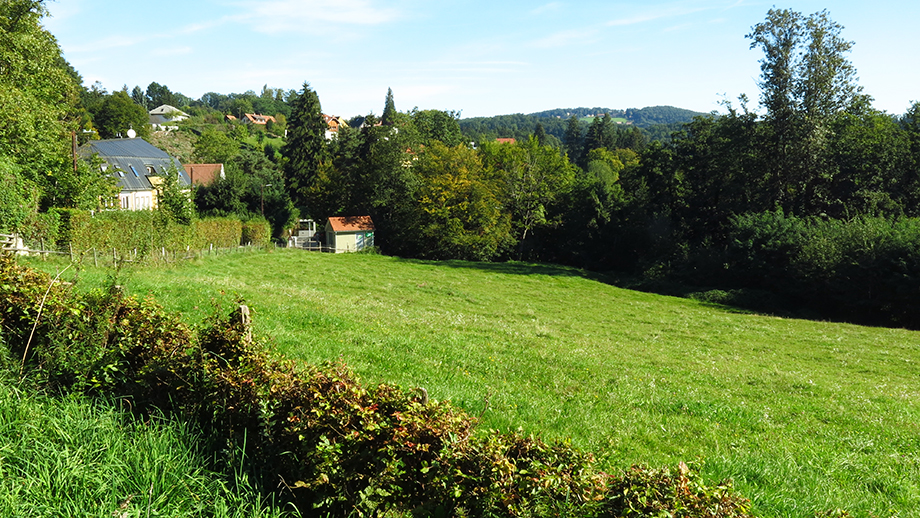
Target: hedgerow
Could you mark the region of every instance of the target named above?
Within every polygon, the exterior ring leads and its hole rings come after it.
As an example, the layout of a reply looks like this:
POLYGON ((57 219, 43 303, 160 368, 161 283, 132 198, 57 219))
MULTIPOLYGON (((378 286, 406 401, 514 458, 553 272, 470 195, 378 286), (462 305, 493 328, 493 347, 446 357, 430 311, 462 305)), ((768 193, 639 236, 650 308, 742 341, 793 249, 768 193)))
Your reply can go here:
POLYGON ((306 367, 268 355, 266 343, 252 336, 248 310, 242 303, 232 312, 217 311, 197 329, 190 328, 151 299, 127 296, 115 283, 82 296, 7 257, 0 257, 0 341, 29 378, 57 390, 72 390, 118 398, 139 414, 160 413, 197 424, 213 449, 218 468, 238 469, 229 452, 241 452, 253 477, 304 512, 340 516, 581 516, 592 517, 657 516, 723 518, 750 517, 749 503, 733 491, 729 482, 708 486, 687 465, 661 470, 636 467, 621 473, 602 473, 592 455, 563 442, 550 442, 520 433, 476 432, 476 419, 448 402, 430 400, 423 389, 407 390, 391 385, 365 386, 343 362, 306 367))

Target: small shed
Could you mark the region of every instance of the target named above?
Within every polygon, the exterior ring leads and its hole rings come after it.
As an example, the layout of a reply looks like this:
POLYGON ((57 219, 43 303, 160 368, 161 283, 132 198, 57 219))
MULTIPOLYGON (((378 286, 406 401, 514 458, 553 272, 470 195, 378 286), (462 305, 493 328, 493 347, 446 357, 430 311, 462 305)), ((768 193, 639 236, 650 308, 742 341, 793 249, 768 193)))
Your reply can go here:
POLYGON ((326 227, 326 244, 329 251, 336 253, 359 251, 374 246, 374 233, 375 229, 371 216, 346 216, 344 217, 329 217, 326 227))

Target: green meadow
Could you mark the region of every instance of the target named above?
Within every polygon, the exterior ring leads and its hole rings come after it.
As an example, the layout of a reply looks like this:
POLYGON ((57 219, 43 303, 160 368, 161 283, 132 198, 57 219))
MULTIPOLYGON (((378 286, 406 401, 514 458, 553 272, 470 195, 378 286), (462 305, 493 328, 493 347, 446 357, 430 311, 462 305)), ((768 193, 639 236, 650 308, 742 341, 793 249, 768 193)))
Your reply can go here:
MULTIPOLYGON (((240 297, 253 309, 255 332, 280 354, 308 363, 343 359, 368 383, 393 383, 406 387, 424 387, 433 399, 452 401, 480 419, 482 429, 520 429, 550 439, 566 440, 597 455, 609 467, 674 465, 680 461, 697 462, 707 480, 734 479, 736 490, 752 500, 757 516, 810 517, 816 512, 844 507, 855 516, 911 517, 920 506, 920 332, 763 316, 716 305, 616 288, 599 275, 559 266, 518 263, 424 262, 369 254, 324 254, 278 249, 269 252, 221 254, 171 266, 129 266, 117 272, 117 282, 136 295, 150 296, 194 325, 219 306, 228 312, 240 297)), ((90 265, 64 273, 82 289, 100 286, 114 271, 90 265)), ((32 261, 54 273, 63 263, 32 261)))

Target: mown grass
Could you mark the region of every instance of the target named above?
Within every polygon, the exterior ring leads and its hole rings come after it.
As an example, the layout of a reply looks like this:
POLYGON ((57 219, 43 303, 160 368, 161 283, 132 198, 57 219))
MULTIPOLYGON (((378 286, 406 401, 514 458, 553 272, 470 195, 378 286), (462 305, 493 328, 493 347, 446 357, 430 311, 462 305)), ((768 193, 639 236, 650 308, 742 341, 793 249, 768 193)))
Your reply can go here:
POLYGON ((54 398, 27 393, 6 379, 0 382, 0 517, 42 517, 111 516, 117 518, 140 517, 281 517, 281 509, 262 501, 241 470, 233 484, 205 468, 205 454, 198 449, 196 435, 183 423, 155 419, 137 420, 116 405, 93 402, 77 396, 54 398))
MULTIPOLYGON (((241 295, 254 310, 256 332, 273 337, 277 352, 312 363, 343 357, 366 381, 425 387, 434 399, 449 399, 482 418, 484 428, 518 428, 550 438, 565 438, 598 454, 609 466, 624 467, 634 463, 665 465, 702 458, 704 475, 710 479, 733 478, 740 492, 753 500, 758 516, 812 516, 815 511, 841 507, 859 516, 912 516, 920 506, 920 384, 916 375, 920 354, 920 332, 767 317, 688 300, 618 289, 582 271, 554 266, 511 263, 424 262, 370 255, 335 255, 280 250, 206 258, 169 269, 138 267, 119 274, 130 293, 150 294, 194 324, 210 312, 215 299, 226 307, 241 295)), ((79 273, 89 287, 95 285, 111 272, 89 268, 79 273)))

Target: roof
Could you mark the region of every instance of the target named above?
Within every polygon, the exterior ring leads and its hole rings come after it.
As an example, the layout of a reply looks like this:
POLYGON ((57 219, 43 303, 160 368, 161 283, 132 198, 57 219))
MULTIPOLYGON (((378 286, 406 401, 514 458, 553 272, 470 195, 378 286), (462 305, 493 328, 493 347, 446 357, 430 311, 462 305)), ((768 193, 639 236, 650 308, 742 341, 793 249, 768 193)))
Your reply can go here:
POLYGON ((190 117, 188 114, 170 105, 165 105, 165 104, 147 112, 152 116, 165 116, 167 120, 171 120, 190 117))
POLYGON ((134 191, 141 191, 150 190, 154 187, 146 177, 152 175, 165 175, 173 166, 179 171, 179 185, 184 186, 189 186, 190 182, 182 164, 176 159, 142 139, 115 139, 91 141, 79 148, 78 153, 86 159, 96 155, 104 161, 104 171, 118 177, 118 187, 123 190, 134 191))
POLYGON ((371 231, 375 230, 374 224, 370 216, 347 216, 343 217, 329 217, 328 224, 334 232, 344 232, 367 231, 371 231))
POLYGON ((498 143, 503 144, 512 144, 516 143, 516 139, 512 138, 497 138, 494 140, 498 143))
POLYGON ((263 125, 270 121, 273 123, 277 122, 273 116, 269 116, 260 114, 253 114, 247 113, 243 115, 243 121, 254 124, 258 124, 263 125))
POLYGON ((184 168, 188 174, 190 180, 193 184, 208 185, 217 178, 224 176, 224 165, 219 163, 217 164, 185 164, 184 168))

